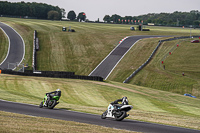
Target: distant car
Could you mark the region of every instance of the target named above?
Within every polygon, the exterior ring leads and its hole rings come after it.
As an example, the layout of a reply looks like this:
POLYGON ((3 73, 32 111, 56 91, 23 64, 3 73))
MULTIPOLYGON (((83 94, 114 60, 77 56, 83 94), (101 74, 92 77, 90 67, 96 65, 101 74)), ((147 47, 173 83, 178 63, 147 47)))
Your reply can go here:
POLYGON ((187 96, 195 98, 197 97, 190 95, 192 94, 184 94, 184 96, 187 96))
POLYGON ((191 43, 199 43, 199 40, 192 40, 191 43))

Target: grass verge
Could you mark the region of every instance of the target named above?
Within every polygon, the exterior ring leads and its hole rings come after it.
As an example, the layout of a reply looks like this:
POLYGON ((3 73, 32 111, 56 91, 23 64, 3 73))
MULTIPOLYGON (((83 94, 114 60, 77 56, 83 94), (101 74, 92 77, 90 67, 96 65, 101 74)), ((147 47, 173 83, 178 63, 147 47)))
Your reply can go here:
POLYGON ((111 133, 119 132, 128 133, 135 133, 137 132, 133 132, 124 130, 109 128, 95 125, 89 124, 80 123, 76 122, 60 120, 53 119, 47 118, 37 117, 19 114, 12 113, 0 111, 0 116, 1 124, 0 128, 1 132, 8 133, 12 132, 13 133, 28 133, 26 132, 32 133, 36 133, 34 132, 41 133, 47 133, 51 132, 64 133, 77 133, 81 132, 86 133, 90 132, 95 133, 106 133, 104 132, 111 133))

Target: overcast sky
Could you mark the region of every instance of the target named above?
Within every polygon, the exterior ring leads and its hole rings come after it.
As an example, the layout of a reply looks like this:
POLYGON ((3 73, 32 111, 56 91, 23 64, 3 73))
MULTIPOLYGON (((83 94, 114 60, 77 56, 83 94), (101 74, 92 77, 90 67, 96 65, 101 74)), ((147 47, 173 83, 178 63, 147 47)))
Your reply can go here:
POLYGON ((70 10, 74 10, 77 16, 80 12, 85 12, 88 20, 97 20, 99 17, 100 21, 102 21, 104 16, 108 15, 112 16, 113 14, 117 14, 123 17, 128 16, 136 16, 151 13, 159 13, 163 12, 168 13, 172 13, 175 11, 188 12, 192 10, 199 10, 200 12, 200 0, 96 0, 45 0, 0 0, 1 1, 18 2, 22 1, 27 2, 31 2, 46 3, 55 6, 59 6, 60 8, 64 8, 66 12, 66 16, 68 15, 67 14, 70 10))

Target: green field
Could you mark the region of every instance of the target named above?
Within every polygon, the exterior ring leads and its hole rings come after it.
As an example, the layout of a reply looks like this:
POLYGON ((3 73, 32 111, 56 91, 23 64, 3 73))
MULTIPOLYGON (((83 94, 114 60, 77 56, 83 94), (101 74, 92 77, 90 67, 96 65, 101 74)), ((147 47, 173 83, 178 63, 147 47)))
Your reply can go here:
MULTIPOLYGON (((59 87, 62 91, 61 103, 56 107, 71 110, 100 114, 104 111, 109 103, 125 95, 127 96, 131 104, 134 108, 130 112, 130 119, 166 124, 196 129, 200 129, 200 115, 199 111, 200 107, 199 103, 200 91, 200 67, 199 60, 200 54, 199 50, 200 44, 191 44, 189 40, 178 40, 163 43, 157 52, 152 61, 127 84, 122 83, 132 72, 145 62, 157 45, 158 41, 167 38, 153 38, 140 40, 127 54, 111 74, 106 82, 98 82, 79 80, 30 77, 7 75, 4 74, 0 75, 0 87, 1 99, 18 102, 34 104, 39 104, 44 96, 45 92, 52 91, 59 87), (164 62, 166 68, 164 71, 161 61, 166 54, 179 42, 179 46, 173 51, 171 56, 167 56, 164 62), (197 99, 183 96, 184 93, 190 93, 198 97, 197 99), (181 76, 184 70, 185 76, 181 76)), ((140 35, 160 35, 183 36, 189 36, 190 29, 174 28, 170 27, 145 27, 150 28, 151 32, 129 31, 130 25, 101 24, 95 23, 84 23, 64 21, 33 20, 27 19, 0 18, 1 21, 11 26, 22 35, 25 42, 26 48, 25 59, 24 63, 28 63, 31 70, 33 35, 33 31, 37 29, 40 46, 40 50, 38 53, 38 70, 72 71, 80 75, 88 75, 107 55, 119 42, 123 38, 127 36, 140 35), (73 33, 61 31, 63 26, 68 27, 70 26, 77 31, 73 33)), ((4 50, 0 48, 0 53, 6 49, 7 43, 5 35, 0 30, 0 35, 2 42, 0 42, 0 47, 4 46, 4 50)), ((200 29, 192 29, 192 35, 199 35, 200 29)))
MULTIPOLYGON (((194 44, 190 43, 191 39, 186 39, 184 40, 179 40, 172 41, 164 42, 159 49, 150 63, 132 79, 129 83, 138 85, 172 92, 181 94, 188 93, 197 96, 195 97, 200 97, 200 58, 200 44, 194 44), (175 48, 171 55, 169 57, 169 51, 174 48, 175 48), (182 76, 183 71, 185 74, 185 76, 182 76), (164 58, 164 64, 161 63, 164 58), (165 64, 165 70, 163 69, 165 64), (176 45, 179 44, 179 47, 176 45)), ((144 63, 154 49, 158 43, 158 39, 144 39, 138 42, 129 52, 124 58, 118 65, 108 79, 113 81, 122 82, 134 72, 138 67, 144 63)))

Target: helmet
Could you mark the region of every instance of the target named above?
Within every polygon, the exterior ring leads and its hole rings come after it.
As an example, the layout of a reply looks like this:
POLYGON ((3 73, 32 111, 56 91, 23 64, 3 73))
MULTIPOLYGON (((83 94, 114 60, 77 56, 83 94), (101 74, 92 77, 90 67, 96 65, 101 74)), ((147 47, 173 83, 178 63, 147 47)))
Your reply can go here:
POLYGON ((58 91, 62 91, 59 89, 55 90, 58 91))
POLYGON ((122 104, 124 105, 128 105, 128 101, 127 97, 123 97, 122 100, 122 104))

